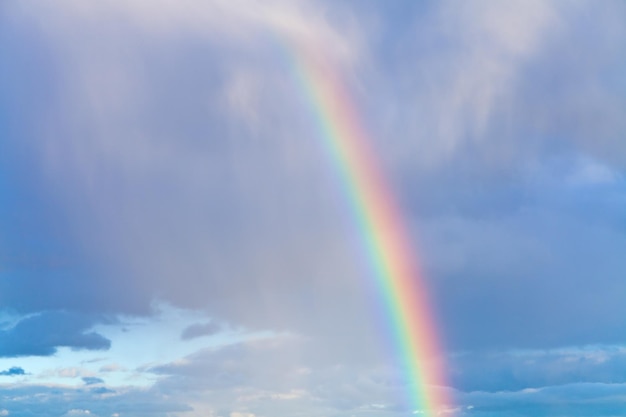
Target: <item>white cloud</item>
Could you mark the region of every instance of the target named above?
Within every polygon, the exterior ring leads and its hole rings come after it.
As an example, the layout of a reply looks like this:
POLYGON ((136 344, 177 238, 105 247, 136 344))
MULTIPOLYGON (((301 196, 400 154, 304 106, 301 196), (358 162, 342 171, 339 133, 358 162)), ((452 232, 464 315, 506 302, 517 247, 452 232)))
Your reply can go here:
POLYGON ((113 364, 109 364, 102 366, 99 370, 99 372, 106 372, 104 373, 113 372, 123 372, 128 370, 125 367, 121 365, 116 363, 111 363, 113 364))
POLYGON ((465 2, 460 5, 455 2, 448 2, 442 7, 440 17, 442 25, 448 29, 447 34, 460 44, 460 50, 453 65, 453 70, 440 100, 440 139, 452 147, 467 134, 477 138, 483 137, 498 102, 509 95, 515 90, 519 71, 527 61, 537 54, 542 45, 541 41, 560 25, 558 13, 553 3, 539 0, 511 1, 504 3, 495 1, 465 2))
POLYGON ((385 66, 384 71, 391 67, 396 77, 390 83, 385 72, 380 90, 388 92, 385 98, 375 101, 383 134, 381 140, 393 153, 395 161, 403 161, 405 171, 420 172, 428 168, 444 169, 453 161, 487 172, 512 170, 541 154, 556 152, 563 147, 582 148, 623 167, 626 160, 619 138, 625 127, 626 100, 613 81, 623 70, 623 51, 626 38, 623 23, 612 16, 624 14, 624 3, 609 1, 599 8, 594 2, 536 1, 501 1, 442 2, 429 10, 427 16, 416 17, 413 30, 402 38, 396 54, 390 54, 394 64, 385 66), (398 81, 404 88, 393 89, 398 81))
POLYGON ((407 78, 415 88, 403 93, 405 102, 400 105, 389 129, 400 126, 406 141, 412 145, 412 152, 406 153, 407 143, 398 143, 398 158, 405 157, 413 166, 417 160, 420 166, 438 166, 468 148, 467 143, 480 147, 492 145, 484 142, 497 114, 505 110, 515 98, 521 70, 543 49, 547 39, 551 39, 561 26, 561 17, 555 1, 499 1, 442 2, 426 19, 418 20, 410 37, 406 38, 404 48, 413 52, 399 59, 405 66, 400 76, 407 78), (416 49, 422 39, 429 39, 428 48, 416 49))
POLYGON ((356 48, 337 32, 324 18, 319 9, 307 1, 296 1, 274 0, 261 3, 255 1, 245 0, 224 1, 220 0, 203 1, 197 0, 186 0, 174 2, 165 0, 159 1, 136 0, 130 3, 119 0, 109 0, 87 5, 83 2, 72 0, 60 5, 67 10, 78 13, 81 18, 86 17, 100 21, 106 16, 131 19, 146 31, 168 36, 178 36, 182 33, 193 33, 212 36, 228 36, 248 41, 261 30, 268 28, 274 29, 284 36, 301 38, 307 41, 319 42, 345 56, 353 55, 356 48))
POLYGON ((61 368, 50 370, 45 371, 38 375, 39 378, 44 378, 44 379, 57 377, 60 378, 72 378, 87 377, 91 377, 95 376, 95 373, 85 368, 77 367, 67 367, 65 368, 61 368))

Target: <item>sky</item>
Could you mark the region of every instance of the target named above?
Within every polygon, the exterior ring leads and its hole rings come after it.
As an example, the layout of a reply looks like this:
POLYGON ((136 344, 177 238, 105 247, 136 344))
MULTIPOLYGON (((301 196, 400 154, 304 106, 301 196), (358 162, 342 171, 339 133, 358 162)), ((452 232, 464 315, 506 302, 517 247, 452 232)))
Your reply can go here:
POLYGON ((454 404, 431 415, 490 417, 626 417, 626 64, 626 3, 620 0, 422 0, 263 0, 55 0, 3 0, 0 6, 0 416, 197 417, 406 417, 425 413, 407 406, 407 388, 390 335, 391 325, 372 280, 354 217, 335 167, 321 143, 319 126, 293 68, 298 38, 331 64, 361 121, 400 209, 435 320, 448 393, 454 404))

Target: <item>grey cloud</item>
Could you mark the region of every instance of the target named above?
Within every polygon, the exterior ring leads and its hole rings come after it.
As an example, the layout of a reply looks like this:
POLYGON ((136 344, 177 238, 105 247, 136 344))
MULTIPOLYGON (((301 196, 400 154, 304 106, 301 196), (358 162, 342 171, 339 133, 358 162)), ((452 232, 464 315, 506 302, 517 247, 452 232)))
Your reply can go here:
MULTIPOLYGON (((233 391, 202 392, 202 396, 210 406, 203 408, 193 408, 188 404, 166 398, 158 385, 150 389, 135 390, 130 389, 102 396, 97 392, 63 388, 35 386, 16 388, 1 388, 0 393, 4 399, 3 407, 13 415, 22 417, 31 416, 52 417, 62 415, 72 410, 89 410, 92 415, 110 416, 114 413, 160 417, 192 411, 206 415, 212 412, 245 412, 263 415, 289 416, 295 413, 305 416, 331 414, 340 417, 372 415, 378 417, 402 416, 410 414, 400 409, 374 402, 375 397, 371 397, 360 407, 349 406, 344 409, 337 408, 345 391, 336 393, 338 401, 335 406, 321 401, 319 397, 297 397, 301 394, 297 390, 281 398, 271 391, 239 389, 238 395, 230 396, 233 391)), ((530 415, 544 417, 564 416, 587 417, 613 417, 623 415, 623 399, 626 392, 625 384, 593 384, 585 383, 531 390, 488 392, 475 391, 470 393, 458 392, 454 395, 458 402, 458 415, 484 417, 517 417, 521 415, 530 415)), ((191 390, 188 398, 191 404, 199 392, 191 390)))
POLYGON ((117 391, 104 387, 97 387, 95 388, 91 388, 90 391, 91 392, 95 394, 115 394, 116 392, 117 391))
MULTIPOLYGON (((24 49, 49 50, 63 44, 72 58, 65 61, 46 54, 46 64, 31 70, 17 50, 7 72, 26 101, 51 103, 45 110, 57 113, 46 132, 34 132, 34 124, 17 121, 15 146, 6 153, 18 152, 37 167, 28 177, 33 178, 36 197, 42 198, 42 188, 59 187, 58 199, 44 199, 41 205, 58 207, 62 215, 31 213, 42 224, 65 224, 51 236, 36 230, 43 239, 58 238, 82 267, 54 275, 61 282, 46 290, 60 292, 53 297, 27 295, 28 288, 53 281, 34 274, 24 274, 2 287, 2 298, 22 301, 24 309, 59 308, 46 303, 66 304, 69 308, 146 313, 154 296, 167 297, 170 301, 195 308, 211 306, 218 315, 241 315, 244 305, 256 305, 256 315, 236 319, 252 321, 289 320, 299 316, 271 310, 263 306, 284 306, 308 292, 296 287, 312 282, 313 275, 326 292, 350 292, 350 283, 339 282, 335 277, 352 274, 345 239, 335 235, 341 226, 327 180, 317 175, 321 170, 316 141, 303 139, 296 145, 292 138, 312 136, 305 131, 310 122, 294 94, 295 86, 285 82, 284 67, 273 62, 274 50, 271 46, 254 44, 234 47, 226 40, 220 44, 210 32, 205 43, 197 46, 196 37, 183 36, 182 47, 142 34, 142 27, 84 26, 81 19, 55 16, 35 16, 54 37, 23 37, 24 49), (75 35, 58 29, 59 21, 63 27, 74 26, 91 39, 100 39, 106 47, 93 57, 94 45, 80 41, 67 43, 75 35), (248 131, 240 112, 249 104, 261 123, 248 131), (54 146, 42 151, 39 140, 20 141, 24 137, 38 138, 51 135, 54 146), (266 288, 282 284, 286 292, 264 291, 262 299, 252 288, 266 288), (48 80, 49 85, 30 91, 31 78, 48 80), (55 93, 54 85, 63 85, 64 94, 55 93), (185 285, 174 285, 173 277, 187 281, 185 285), (72 219, 71 227, 61 221, 64 216, 72 219), (122 40, 110 32, 126 34, 122 40), (42 79, 36 71, 47 73, 42 79)), ((18 12, 10 27, 19 34, 21 16, 18 12)), ((121 11, 143 20, 133 7, 121 11)), ((121 2, 109 2, 113 8, 125 9, 121 2)), ((12 168, 20 178, 20 166, 30 165, 20 163, 12 168)))
POLYGON ((298 388, 296 370, 298 366, 297 362, 292 362, 297 356, 298 346, 302 343, 295 338, 287 337, 280 337, 275 339, 254 341, 232 345, 217 349, 208 349, 192 355, 181 363, 166 364, 150 368, 147 371, 157 374, 170 376, 169 380, 164 381, 161 385, 173 390, 187 390, 194 386, 198 389, 217 389, 252 386, 268 389, 269 387, 298 388), (291 373, 292 378, 287 377, 291 373))
POLYGON ((550 350, 487 351, 475 351, 453 356, 449 361, 451 384, 461 391, 482 391, 487 392, 514 391, 580 383, 622 384, 626 383, 626 348, 619 346, 588 346, 586 347, 574 347, 550 350))
POLYGON ((163 398, 160 394, 150 390, 128 389, 118 393, 106 392, 107 396, 102 396, 103 391, 97 391, 32 385, 22 387, 0 388, 0 395, 3 399, 2 407, 9 411, 9 416, 26 417, 34 416, 49 417, 57 417, 63 415, 77 415, 69 413, 73 410, 89 410, 89 415, 104 416, 110 416, 115 413, 131 415, 143 415, 153 417, 168 417, 175 413, 191 411, 191 407, 185 404, 163 398))
MULTIPOLYGON (((8 143, 0 152, 1 168, 11 178, 28 178, 9 210, 19 221, 2 220, 2 245, 37 251, 41 240, 63 249, 62 259, 74 259, 76 264, 45 274, 19 270, 0 281, 0 301, 25 311, 59 308, 87 311, 147 314, 155 296, 185 307, 209 309, 212 315, 255 328, 298 331, 312 338, 311 346, 292 345, 281 355, 239 346, 190 358, 192 365, 177 363, 151 368, 165 379, 157 388, 183 395, 185 390, 240 388, 251 395, 263 391, 266 399, 291 387, 303 388, 308 406, 321 397, 330 409, 353 413, 373 398, 390 399, 402 388, 365 377, 356 384, 351 361, 370 364, 389 356, 380 353, 384 332, 368 282, 337 185, 301 94, 290 80, 281 55, 263 36, 250 43, 235 36, 178 32, 175 22, 186 21, 184 13, 156 21, 169 27, 146 30, 145 26, 160 9, 138 14, 131 4, 131 20, 107 13, 110 25, 67 13, 18 11, 0 30, 8 51, 1 82, 26 104, 22 108, 0 98, 1 107, 11 109, 8 143), (276 369, 256 368, 264 362, 276 369), (347 368, 332 370, 339 361, 347 368)), ((378 29, 393 40, 394 50, 377 43, 376 33, 369 33, 367 62, 344 69, 375 137, 376 147, 399 189, 420 245, 445 337, 452 349, 535 347, 621 341, 624 321, 623 182, 613 190, 603 187, 573 188, 562 182, 543 188, 552 173, 540 172, 533 183, 526 171, 559 157, 586 153, 620 174, 623 151, 620 132, 626 119, 620 87, 623 72, 623 5, 620 1, 571 3, 555 1, 469 2, 460 7, 451 2, 424 4, 421 15, 404 14, 402 31, 393 22, 379 22, 378 29)), ((46 345, 16 344, 15 333, 2 333, 11 351, 50 353, 59 342, 78 347, 106 347, 108 341, 78 325, 68 340, 50 339, 46 345)), ((313 18, 341 39, 347 26, 326 21, 331 12, 313 18)), ((514 388, 541 379, 540 375, 512 381, 503 376, 496 382, 514 388)), ((496 387, 495 382, 476 379, 475 387, 496 387)), ((109 2, 119 11, 124 2, 109 2)), ((221 400, 237 399, 232 391, 221 400)))
MULTIPOLYGON (((360 415, 388 416, 393 415, 411 415, 412 411, 403 403, 406 388, 400 377, 388 368, 353 368, 342 365, 330 367, 308 367, 310 358, 302 357, 299 361, 300 369, 282 365, 279 358, 294 350, 282 342, 266 341, 260 343, 244 344, 199 352, 175 363, 159 366, 150 370, 165 377, 154 388, 160 392, 173 393, 180 389, 191 398, 200 395, 211 404, 206 410, 233 410, 232 404, 237 403, 248 412, 262 415, 269 412, 284 416, 298 409, 315 416, 323 410, 337 416, 360 415)), ((626 392, 624 381, 624 348, 616 346, 610 347, 590 346, 549 351, 473 352, 452 359, 449 366, 459 373, 451 379, 457 390, 447 390, 455 400, 456 415, 486 417, 531 415, 546 416, 621 416, 623 411, 619 407, 626 392)))
POLYGON ((29 316, 21 320, 12 328, 0 331, 0 356, 7 357, 32 356, 48 356, 54 354, 58 347, 69 347, 73 349, 105 350, 110 347, 110 341, 98 333, 89 331, 92 326, 97 323, 98 319, 64 312, 45 312, 33 316, 29 316))
POLYGON ((482 417, 511 416, 529 415, 541 417, 560 416, 590 417, 599 416, 624 416, 623 401, 626 390, 626 386, 622 384, 600 384, 580 383, 534 390, 525 390, 508 392, 502 391, 496 393, 474 392, 467 394, 460 394, 459 398, 466 407, 463 415, 482 417))
POLYGON ((12 367, 8 369, 3 371, 0 371, 0 376, 15 376, 26 375, 26 374, 23 368, 19 367, 12 367))
MULTIPOLYGON (((365 358, 376 349, 376 335, 367 319, 369 304, 361 274, 365 267, 354 244, 354 231, 343 215, 344 206, 302 92, 272 43, 263 37, 249 43, 213 35, 189 36, 187 32, 166 37, 144 33, 144 26, 84 24, 81 18, 52 14, 30 16, 43 25, 40 35, 17 37, 24 50, 64 51, 71 58, 65 59, 54 53, 42 55, 46 65, 31 66, 18 50, 12 52, 7 75, 25 101, 49 103, 36 115, 51 124, 45 128, 27 118, 15 119, 14 137, 3 158, 20 161, 6 166, 13 176, 30 178, 33 184, 27 191, 42 201, 37 205, 56 209, 23 211, 25 203, 12 209, 26 216, 27 224, 42 223, 29 234, 45 241, 54 240, 76 264, 56 274, 17 274, 0 284, 0 300, 20 305, 21 311, 66 308, 78 311, 148 314, 154 297, 185 307, 208 310, 212 317, 256 329, 295 330, 345 342, 329 342, 319 355, 365 358), (355 353, 349 344, 359 343, 364 347, 355 353), (31 81, 46 84, 30 91, 31 81), (89 39, 97 39, 102 48, 95 48, 89 39), (43 290, 35 295, 29 289, 42 286, 43 290)), ((19 14, 10 26, 18 35, 33 22, 19 14)), ((321 14, 307 24, 317 22, 340 37, 344 35, 321 14)), ((24 236, 29 229, 18 229, 13 235, 24 236)))
POLYGON ((380 60, 386 62, 382 69, 379 92, 385 99, 375 101, 371 106, 381 105, 376 113, 383 116, 373 120, 383 132, 382 138, 397 162, 403 162, 403 170, 418 173, 434 168, 453 167, 459 162, 470 163, 475 170, 500 173, 514 171, 521 165, 532 162, 535 157, 575 149, 590 153, 623 169, 626 161, 619 139, 624 127, 626 108, 623 91, 615 81, 624 70, 624 49, 626 29, 618 17, 625 11, 623 1, 609 1, 598 7, 594 1, 577 2, 555 1, 512 1, 505 5, 494 1, 468 2, 461 7, 451 1, 425 7, 412 19, 401 19, 404 24, 401 30, 393 26, 386 27, 385 35, 394 39, 395 48, 382 52, 380 60), (391 84, 389 74, 396 76, 391 84), (398 83, 405 88, 394 88, 398 83))
POLYGON ((90 385, 101 384, 105 382, 103 379, 96 377, 83 377, 82 379, 85 384, 86 385, 90 385))
MULTIPOLYGON (((256 328, 292 329, 319 335, 346 357, 353 343, 366 347, 357 354, 369 355, 376 330, 365 319, 371 310, 351 226, 342 218, 342 202, 317 141, 309 113, 274 49, 261 38, 255 41, 208 33, 202 42, 186 30, 173 35, 174 24, 165 31, 134 24, 117 26, 83 24, 70 13, 50 19, 34 16, 52 36, 24 37, 30 48, 47 50, 67 43, 69 34, 56 28, 73 26, 105 45, 93 57, 94 46, 79 39, 63 50, 73 59, 55 60, 40 68, 52 82, 64 84, 63 94, 45 88, 24 92, 25 101, 43 96, 51 113, 44 133, 31 131, 31 118, 14 130, 28 137, 54 136, 54 145, 42 152, 37 140, 20 141, 19 153, 42 170, 40 187, 55 186, 63 200, 53 202, 73 223, 66 243, 87 266, 60 277, 68 294, 37 300, 25 292, 42 278, 24 274, 2 290, 3 298, 31 300, 30 308, 55 300, 83 309, 92 308, 145 313, 155 295, 181 306, 210 309, 212 315, 256 328)), ((527 265, 494 287, 489 284, 507 272, 501 270, 508 261, 519 262, 546 249, 539 232, 559 212, 540 208, 527 217, 496 218, 500 211, 517 210, 528 189, 517 185, 520 167, 509 159, 543 162, 550 143, 542 124, 529 134, 515 114, 527 114, 539 95, 518 100, 524 86, 538 77, 549 77, 548 54, 582 32, 576 22, 591 3, 582 2, 577 9, 559 1, 501 4, 493 2, 454 7, 451 2, 426 8, 399 34, 391 23, 383 28, 388 36, 402 36, 401 48, 390 54, 394 86, 353 64, 355 87, 362 81, 369 89, 355 89, 366 106, 364 119, 373 122, 377 145, 401 189, 417 190, 419 201, 438 201, 431 210, 441 212, 441 205, 461 206, 459 233, 474 233, 484 225, 494 232, 489 242, 475 242, 478 259, 491 258, 497 264, 444 271, 448 265, 433 255, 433 279, 444 321, 450 324, 475 306, 477 294, 497 300, 508 297, 510 286, 531 274, 535 283, 521 284, 529 292, 557 270, 558 263, 527 265), (507 252, 501 242, 518 231, 523 235, 513 251, 507 252), (502 170, 511 181, 495 184, 483 179, 502 170), (479 284, 460 295, 458 282, 476 279, 479 284), (539 136, 545 146, 529 146, 526 139, 539 136), (435 188, 464 190, 457 196, 435 188), (487 221, 466 219, 479 212, 487 221), (424 175, 425 164, 434 170, 424 175)), ((442 245, 448 226, 448 216, 416 230, 425 247, 442 245)), ((19 69, 28 65, 17 52, 9 72, 24 89, 36 75, 19 69)), ((471 345, 470 325, 451 329, 452 346, 471 345)), ((314 21, 338 37, 353 38, 321 14, 314 21)), ((509 343, 518 343, 507 319, 524 310, 522 305, 497 326, 509 343)), ((595 14, 587 24, 603 39, 609 37, 602 14, 595 14)), ((144 15, 113 1, 109 6, 146 24, 144 15)), ((608 335, 618 323, 610 322, 598 337, 587 325, 587 341, 608 335)), ((429 222, 410 200, 408 206, 418 226, 429 222)), ((589 77, 599 77, 612 63, 600 60, 589 77)), ((599 86, 600 97, 612 97, 611 80, 599 86)), ((492 310, 473 312, 474 324, 484 321, 492 310)), ((558 235, 570 225, 563 225, 548 237, 559 247, 558 235)), ((585 337, 569 335, 569 339, 550 343, 585 342, 585 337)), ((472 235, 464 235, 454 249, 462 251, 472 235)), ((568 70, 567 56, 553 64, 560 70, 568 70)), ((476 340, 498 345, 504 341, 475 336, 476 340)), ((577 246, 557 255, 570 256, 583 249, 577 246)), ((613 131, 625 117, 609 119, 613 131)), ((604 242, 621 244, 609 231, 604 242)), ((612 254, 594 260, 617 262, 612 254)), ((381 53, 372 42, 372 59, 381 53)), ((555 281, 545 281, 546 287, 560 287, 555 281)), ((612 1, 606 10, 622 7, 612 1)), ((190 9, 180 8, 176 20, 190 9)), ((615 272, 605 280, 614 284, 615 272)), ((57 218, 42 218, 44 225, 57 218)), ((590 110, 581 102, 579 111, 590 110)))
POLYGON ((180 394, 184 397, 194 398, 200 396, 206 399, 205 406, 208 412, 222 409, 236 411, 246 410, 255 414, 264 415, 268 413, 289 415, 297 411, 316 415, 325 411, 337 415, 353 415, 370 414, 385 416, 407 408, 402 403, 404 386, 399 377, 391 370, 384 366, 376 368, 364 368, 347 364, 320 364, 316 358, 309 353, 319 348, 317 344, 305 339, 291 336, 278 336, 273 338, 247 342, 215 349, 207 349, 188 356, 183 360, 150 368, 146 371, 163 376, 154 388, 160 392, 180 394), (233 410, 233 404, 237 404, 242 408, 233 410))
MULTIPOLYGON (((623 276, 626 270, 626 263, 619 250, 626 242, 626 236, 622 230, 624 203, 619 196, 626 186, 622 180, 606 186, 530 185, 519 182, 502 180, 497 183, 478 179, 470 183, 460 181, 446 184, 440 204, 448 206, 435 209, 429 208, 416 224, 440 318, 444 321, 444 334, 451 349, 539 348, 600 343, 607 344, 623 343, 624 309, 623 276), (493 207, 491 214, 476 210, 477 206, 493 207)), ((430 190, 425 189, 421 196, 429 201, 430 190)))
POLYGON ((181 335, 181 339, 188 340, 199 337, 204 336, 212 335, 218 332, 222 327, 217 323, 212 321, 207 323, 194 324, 184 329, 181 335))

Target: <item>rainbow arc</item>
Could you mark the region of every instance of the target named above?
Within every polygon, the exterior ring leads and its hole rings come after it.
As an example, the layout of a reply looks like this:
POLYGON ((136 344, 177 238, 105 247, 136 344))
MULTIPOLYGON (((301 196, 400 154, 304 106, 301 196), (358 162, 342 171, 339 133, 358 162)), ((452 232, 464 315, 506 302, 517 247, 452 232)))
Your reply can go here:
POLYGON ((423 415, 451 414, 451 402, 448 398, 435 323, 428 300, 428 296, 411 241, 408 236, 402 213, 371 146, 371 141, 343 84, 331 65, 305 45, 294 45, 291 49, 294 55, 294 67, 300 84, 314 113, 319 130, 319 136, 342 182, 361 234, 362 241, 387 313, 398 359, 404 372, 408 387, 408 397, 413 410, 423 415))

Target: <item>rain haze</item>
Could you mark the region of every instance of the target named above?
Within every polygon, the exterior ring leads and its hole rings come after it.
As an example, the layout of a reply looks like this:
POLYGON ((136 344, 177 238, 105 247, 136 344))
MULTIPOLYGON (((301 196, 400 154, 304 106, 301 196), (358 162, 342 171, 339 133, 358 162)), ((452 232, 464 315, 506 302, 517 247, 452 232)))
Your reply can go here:
POLYGON ((626 18, 626 3, 621 0, 390 0, 98 0, 2 0, 0 6, 0 416, 191 417, 470 417, 626 417, 626 18), (429 307, 400 308, 405 326, 392 312, 402 292, 384 298, 367 239, 392 252, 375 227, 366 231, 360 215, 384 199, 398 206, 397 221, 410 243, 408 255, 420 271, 413 279, 429 307), (414 355, 416 369, 406 370, 400 339, 427 312, 433 331, 416 331, 416 347, 432 343, 438 351, 414 355), (352 168, 329 149, 351 141, 371 149, 377 166, 352 168), (385 193, 358 200, 358 186, 368 187, 368 168, 379 169, 385 193), (428 396, 447 398, 447 403, 416 398, 411 377, 423 383, 428 396), (315 73, 313 62, 324 62, 325 72, 315 73), (441 375, 432 379, 434 362, 441 365, 441 375), (352 137, 342 124, 364 134, 352 137))

